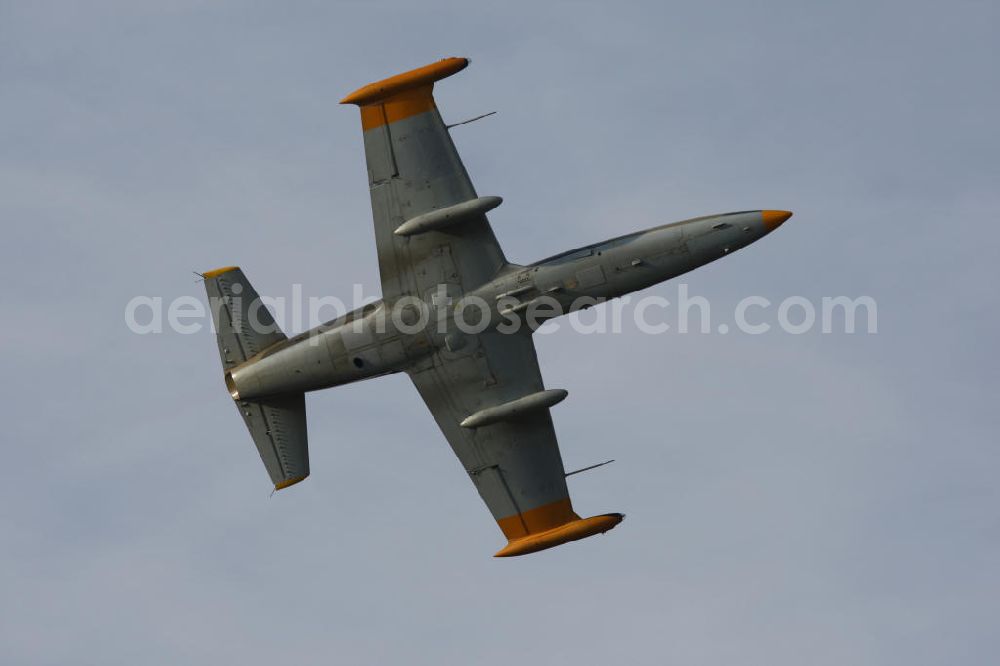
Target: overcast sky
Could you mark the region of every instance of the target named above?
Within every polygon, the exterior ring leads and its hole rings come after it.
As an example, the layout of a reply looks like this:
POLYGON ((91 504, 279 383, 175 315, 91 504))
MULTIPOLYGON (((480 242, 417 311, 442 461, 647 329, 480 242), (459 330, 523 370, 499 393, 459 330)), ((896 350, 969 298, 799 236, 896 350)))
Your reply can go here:
MULTIPOLYGON (((1000 652, 1000 471, 997 360, 998 329, 1000 10, 994 1, 789 3, 432 4, 197 3, 1 3, 0 17, 0 263, 4 286, 0 402, 5 460, 0 488, 0 661, 6 664, 664 664, 985 664, 1000 652), (524 262, 645 227, 702 214, 761 208, 793 209, 795 216, 771 237, 682 279, 723 313, 743 297, 872 296, 878 303, 878 334, 644 335, 629 321, 619 335, 581 335, 567 329, 535 339, 546 386, 570 391, 553 415, 567 469, 613 458, 618 462, 569 480, 578 513, 625 512, 628 518, 611 533, 522 558, 493 560, 504 540, 405 374, 308 396, 312 478, 273 497, 260 460, 225 390, 212 332, 137 336, 124 325, 125 304, 135 295, 204 297, 191 271, 239 263, 261 293, 349 296, 355 281, 377 296, 379 287, 358 113, 337 100, 360 85, 447 56, 470 56, 473 65, 435 88, 442 115, 451 122, 496 110, 498 115, 452 131, 479 194, 505 197, 490 219, 510 259, 524 262)), ((673 299, 676 283, 647 291, 673 299)))

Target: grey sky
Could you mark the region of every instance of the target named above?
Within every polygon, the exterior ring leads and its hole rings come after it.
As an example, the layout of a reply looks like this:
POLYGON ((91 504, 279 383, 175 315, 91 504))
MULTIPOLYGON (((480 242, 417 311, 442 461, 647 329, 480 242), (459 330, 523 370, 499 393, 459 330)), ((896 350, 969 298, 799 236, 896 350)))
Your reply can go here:
POLYGON ((0 8, 0 206, 5 325, 0 385, 6 459, 0 491, 0 662, 11 664, 397 663, 982 664, 1000 651, 1000 539, 997 432, 998 246, 998 5, 990 2, 695 3, 430 5, 174 3, 160 10, 124 3, 4 3, 0 8), (203 294, 190 272, 239 263, 262 294, 285 295, 300 281, 306 295, 350 296, 355 280, 379 293, 357 110, 336 102, 361 84, 450 55, 472 57, 472 67, 436 88, 447 121, 497 110, 499 114, 453 132, 479 193, 506 199, 490 219, 510 259, 521 262, 651 225, 701 214, 760 208, 792 209, 796 216, 766 240, 684 279, 722 311, 745 296, 873 296, 879 303, 878 335, 641 335, 578 335, 567 329, 536 339, 546 385, 571 392, 553 413, 567 468, 614 458, 619 462, 570 480, 579 513, 626 512, 615 532, 520 559, 493 560, 504 540, 405 375, 312 394, 308 400, 313 475, 306 483, 270 498, 265 472, 223 386, 212 334, 135 336, 125 328, 122 310, 131 296, 203 294))

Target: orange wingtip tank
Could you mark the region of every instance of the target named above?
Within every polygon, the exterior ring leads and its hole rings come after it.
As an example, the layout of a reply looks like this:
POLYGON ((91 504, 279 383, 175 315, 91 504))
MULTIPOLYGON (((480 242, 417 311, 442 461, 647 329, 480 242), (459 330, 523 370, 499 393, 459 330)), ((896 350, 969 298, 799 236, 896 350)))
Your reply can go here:
POLYGON ((536 552, 566 543, 609 531, 619 524, 625 517, 620 513, 610 513, 572 521, 546 531, 537 533, 511 540, 506 547, 495 553, 494 557, 512 557, 536 552))
POLYGON ((355 104, 359 106, 363 106, 383 101, 402 92, 429 84, 452 75, 467 67, 470 61, 466 58, 452 57, 369 84, 355 91, 341 100, 340 104, 355 104))

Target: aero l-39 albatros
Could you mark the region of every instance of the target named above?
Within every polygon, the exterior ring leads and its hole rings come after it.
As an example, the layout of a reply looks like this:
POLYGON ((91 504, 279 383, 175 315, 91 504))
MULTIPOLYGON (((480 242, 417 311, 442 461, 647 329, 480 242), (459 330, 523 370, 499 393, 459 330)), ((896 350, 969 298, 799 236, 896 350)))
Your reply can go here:
POLYGON ((660 226, 571 251, 526 266, 507 261, 485 215, 502 202, 498 196, 478 197, 433 99, 433 83, 466 68, 468 59, 450 58, 363 87, 341 101, 360 107, 383 299, 290 339, 281 332, 238 266, 204 272, 223 365, 225 383, 246 424, 276 490, 287 488, 309 476, 304 393, 396 372, 407 372, 509 543, 495 555, 501 557, 527 554, 610 530, 624 518, 619 512, 581 518, 573 510, 549 409, 568 395, 564 390, 544 388, 531 335, 542 320, 659 283, 724 256, 765 236, 791 216, 790 211, 762 210, 710 216, 660 226))

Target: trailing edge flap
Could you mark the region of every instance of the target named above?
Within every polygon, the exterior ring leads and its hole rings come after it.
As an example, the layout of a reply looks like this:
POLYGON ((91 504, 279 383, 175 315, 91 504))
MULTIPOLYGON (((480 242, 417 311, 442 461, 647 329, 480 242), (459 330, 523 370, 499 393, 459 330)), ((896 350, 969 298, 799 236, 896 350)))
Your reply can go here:
POLYGON ((259 401, 237 401, 236 404, 248 428, 266 469, 276 490, 288 487, 306 478, 309 474, 308 445, 304 394, 292 394, 267 398, 259 401))

